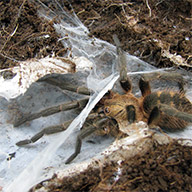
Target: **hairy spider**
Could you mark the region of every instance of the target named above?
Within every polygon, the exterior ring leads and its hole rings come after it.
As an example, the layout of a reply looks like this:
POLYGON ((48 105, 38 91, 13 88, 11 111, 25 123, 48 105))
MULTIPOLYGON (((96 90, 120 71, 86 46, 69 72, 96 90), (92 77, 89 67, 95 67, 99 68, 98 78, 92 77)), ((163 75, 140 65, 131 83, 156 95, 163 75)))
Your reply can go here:
MULTIPOLYGON (((135 122, 142 121, 146 122, 150 126, 156 126, 169 131, 175 131, 184 129, 188 124, 192 122, 192 104, 185 96, 184 85, 184 81, 181 75, 174 73, 155 73, 148 75, 143 75, 139 81, 139 86, 142 96, 138 98, 132 92, 132 84, 130 79, 127 74, 126 59, 125 53, 122 50, 118 38, 114 35, 114 40, 117 48, 118 60, 120 75, 119 81, 125 93, 124 95, 110 91, 105 95, 93 110, 93 112, 89 115, 77 137, 75 152, 67 159, 66 163, 70 163, 80 152, 81 149, 82 139, 95 132, 102 135, 109 134, 113 136, 122 135, 122 131, 124 127, 135 122), (150 86, 149 81, 154 80, 159 79, 175 81, 178 83, 179 91, 172 91, 167 89, 160 91, 152 92, 150 86)), ((38 113, 25 115, 14 123, 14 126, 18 126, 27 121, 35 119, 43 116, 47 116, 56 112, 68 110, 79 107, 83 108, 86 104, 89 98, 85 98, 74 102, 67 103, 46 109, 38 113)), ((45 128, 30 139, 24 140, 17 143, 18 146, 36 142, 39 139, 45 134, 50 134, 66 130, 71 121, 69 121, 62 125, 58 125, 45 128)), ((65 87, 63 88, 83 94, 89 94, 89 90, 83 87, 75 86, 70 87, 65 87)), ((54 78, 51 78, 47 80, 50 84, 55 84, 54 78)))

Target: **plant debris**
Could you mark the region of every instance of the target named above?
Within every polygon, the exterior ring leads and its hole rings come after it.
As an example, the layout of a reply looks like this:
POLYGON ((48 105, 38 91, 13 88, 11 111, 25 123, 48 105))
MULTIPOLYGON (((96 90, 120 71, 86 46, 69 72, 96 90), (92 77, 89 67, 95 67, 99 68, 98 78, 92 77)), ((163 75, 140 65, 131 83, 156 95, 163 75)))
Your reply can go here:
POLYGON ((181 145, 178 141, 174 140, 168 144, 160 144, 154 140, 152 147, 143 155, 138 154, 130 159, 124 161, 112 162, 104 164, 100 163, 99 168, 88 167, 87 169, 80 173, 73 176, 64 177, 59 180, 56 174, 49 182, 49 186, 50 187, 46 188, 46 181, 41 183, 31 190, 31 192, 43 186, 45 186, 47 192, 56 192, 60 191, 64 192, 73 191, 90 191, 94 192, 99 191, 140 191, 152 192, 157 191, 192 191, 192 174, 191 170, 192 166, 192 146, 185 146, 181 145))
MULTIPOLYGON (((105 40, 113 44, 112 35, 117 34, 122 43, 123 49, 133 55, 137 56, 141 59, 146 61, 157 67, 168 67, 172 66, 181 67, 188 69, 192 69, 192 34, 191 30, 192 22, 192 2, 189 0, 171 1, 173 0, 152 0, 150 1, 146 0, 126 1, 120 0, 100 1, 94 0, 86 1, 82 0, 76 1, 61 1, 58 0, 62 7, 72 12, 74 11, 83 23, 90 31, 89 35, 105 40)), ((48 21, 39 17, 37 12, 38 8, 31 0, 9 0, 0 2, 0 23, 1 28, 0 53, 1 62, 0 63, 0 68, 7 68, 11 66, 16 65, 18 61, 22 61, 31 58, 41 58, 50 55, 56 55, 63 56, 66 52, 66 48, 58 41, 59 36, 55 31, 53 26, 54 20, 48 21)), ((54 10, 57 7, 55 1, 52 2, 43 0, 41 1, 54 10)))
MULTIPOLYGON (((81 0, 79 1, 70 1, 74 10, 83 23, 87 26, 90 31, 90 35, 107 41, 113 43, 112 35, 117 34, 125 51, 127 51, 131 54, 136 56, 158 67, 167 67, 174 66, 178 67, 182 66, 186 69, 192 69, 192 33, 191 29, 192 23, 192 2, 185 0, 176 1, 168 0, 145 0, 127 1, 119 0, 101 1, 93 0, 87 1, 81 0), (173 59, 173 56, 181 59, 173 59)), ((72 7, 68 6, 69 10, 72 7)))
POLYGON ((8 68, 17 65, 19 61, 24 61, 31 58, 42 58, 49 55, 57 55, 62 56, 66 51, 63 45, 57 40, 61 37, 55 32, 53 25, 53 21, 48 21, 39 17, 37 12, 38 8, 34 4, 32 1, 26 0, 9 0, 5 1, 1 1, 0 4, 0 66, 1 69, 8 68))

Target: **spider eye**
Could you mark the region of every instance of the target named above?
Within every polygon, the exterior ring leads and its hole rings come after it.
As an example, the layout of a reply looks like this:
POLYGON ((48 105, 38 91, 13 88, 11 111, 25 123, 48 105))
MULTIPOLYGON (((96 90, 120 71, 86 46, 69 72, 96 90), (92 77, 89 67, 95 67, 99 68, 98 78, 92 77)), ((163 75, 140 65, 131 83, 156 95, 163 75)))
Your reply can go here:
POLYGON ((105 113, 109 113, 110 112, 109 107, 106 107, 104 110, 105 113))
POLYGON ((104 129, 103 127, 103 131, 107 134, 109 133, 109 129, 105 127, 104 129))

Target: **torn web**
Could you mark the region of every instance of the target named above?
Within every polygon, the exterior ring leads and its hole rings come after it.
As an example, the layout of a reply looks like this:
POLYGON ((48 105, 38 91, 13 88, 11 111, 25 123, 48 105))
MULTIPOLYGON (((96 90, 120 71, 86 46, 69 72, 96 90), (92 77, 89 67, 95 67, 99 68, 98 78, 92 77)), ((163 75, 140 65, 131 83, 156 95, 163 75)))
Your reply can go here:
MULTIPOLYGON (((8 106, 20 105, 19 106, 23 112, 40 110, 41 108, 45 108, 49 105, 53 105, 56 103, 71 101, 71 96, 74 101, 78 96, 67 91, 60 91, 51 85, 47 85, 43 83, 33 83, 29 88, 24 95, 17 96, 16 98, 8 101, 2 97, 0 103, 2 111, 1 114, 2 121, 0 126, 1 138, 0 142, 1 146, 0 153, 1 160, 0 171, 0 186, 6 186, 5 191, 11 192, 16 191, 24 192, 29 190, 32 186, 45 179, 50 177, 57 169, 65 168, 72 165, 65 165, 64 162, 73 152, 75 147, 75 139, 78 131, 88 115, 97 102, 101 99, 106 92, 111 89, 117 80, 119 75, 116 67, 116 50, 114 46, 104 41, 94 38, 88 37, 88 30, 80 21, 75 14, 70 16, 55 0, 55 8, 51 10, 44 4, 40 1, 34 1, 40 5, 39 10, 39 15, 51 21, 56 15, 60 22, 54 24, 55 29, 62 37, 60 40, 64 46, 70 48, 68 53, 73 59, 86 58, 87 60, 83 60, 83 65, 87 61, 92 63, 93 67, 92 71, 81 72, 79 78, 78 73, 74 74, 80 81, 81 75, 84 77, 82 83, 94 92, 86 106, 79 115, 74 115, 75 111, 69 112, 63 112, 46 117, 43 117, 17 128, 13 128, 13 125, 7 121, 8 116, 6 112, 10 110, 8 106), (43 128, 52 124, 61 123, 71 117, 75 118, 74 120, 66 131, 50 136, 43 137, 41 141, 26 147, 18 148, 15 144, 18 140, 26 139, 28 135, 32 136, 43 128), (11 152, 16 152, 16 157, 7 162, 7 158, 11 152)), ((131 55, 127 54, 127 65, 129 74, 133 80, 133 84, 138 81, 139 75, 145 73, 150 73, 156 71, 161 71, 131 55)), ((73 162, 79 162, 94 157, 94 155, 100 152, 112 142, 111 138, 93 146, 87 143, 82 147, 82 151, 73 162), (91 148, 94 147, 94 152, 91 148)), ((185 137, 191 133, 191 126, 186 131, 182 132, 180 136, 185 137)), ((139 95, 137 85, 134 93, 139 95)), ((120 91, 118 84, 113 89, 120 91)), ((10 95, 7 90, 2 96, 10 95)), ((188 97, 191 97, 190 89, 187 93, 188 97)), ((0 92, 2 92, 3 88, 1 88, 0 92)), ((185 78, 188 78, 187 73, 185 78)), ((9 85, 14 86, 14 83, 9 85)), ((155 88, 158 88, 158 83, 155 88)))

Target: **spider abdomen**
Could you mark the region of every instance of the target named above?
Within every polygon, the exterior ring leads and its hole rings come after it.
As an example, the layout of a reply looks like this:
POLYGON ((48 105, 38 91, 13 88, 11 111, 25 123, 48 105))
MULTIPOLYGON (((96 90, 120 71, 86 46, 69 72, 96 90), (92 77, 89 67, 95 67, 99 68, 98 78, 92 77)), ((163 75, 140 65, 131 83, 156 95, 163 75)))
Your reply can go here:
POLYGON ((143 108, 145 112, 145 113, 149 114, 154 107, 159 105, 160 104, 165 104, 175 108, 176 109, 183 112, 187 112, 192 113, 192 105, 190 101, 186 98, 184 94, 181 94, 176 92, 170 91, 171 92, 165 91, 156 91, 158 92, 154 92, 146 96, 143 100, 143 108))
POLYGON ((151 114, 156 110, 152 110, 157 107, 159 108, 160 117, 156 119, 158 120, 153 123, 164 129, 171 131, 179 130, 184 128, 188 125, 188 121, 186 121, 184 117, 186 116, 186 120, 188 118, 186 114, 192 114, 192 106, 191 102, 187 99, 183 93, 181 93, 170 91, 159 91, 152 93, 143 98, 143 109, 148 119, 150 115, 151 116, 155 114, 151 114))

